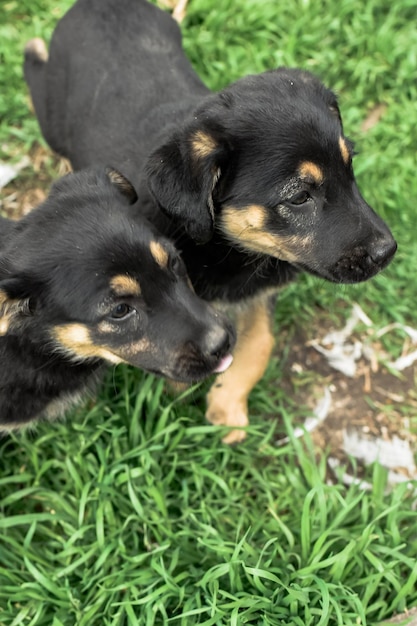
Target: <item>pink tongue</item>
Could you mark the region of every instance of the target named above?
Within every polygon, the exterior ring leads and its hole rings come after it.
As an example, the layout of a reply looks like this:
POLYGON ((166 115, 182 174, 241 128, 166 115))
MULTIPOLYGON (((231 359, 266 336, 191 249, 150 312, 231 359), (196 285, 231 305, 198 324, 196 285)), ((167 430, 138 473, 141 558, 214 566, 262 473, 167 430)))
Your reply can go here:
POLYGON ((231 364, 233 360, 233 355, 229 354, 222 358, 222 359, 218 365, 213 371, 215 372, 213 373, 221 373, 225 371, 231 364))

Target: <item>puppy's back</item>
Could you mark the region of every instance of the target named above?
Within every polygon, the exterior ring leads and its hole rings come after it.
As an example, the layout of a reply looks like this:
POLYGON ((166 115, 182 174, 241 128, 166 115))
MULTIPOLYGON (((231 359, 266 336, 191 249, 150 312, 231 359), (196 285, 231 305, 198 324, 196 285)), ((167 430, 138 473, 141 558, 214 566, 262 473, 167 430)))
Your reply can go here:
POLYGON ((197 76, 183 52, 179 27, 170 15, 144 0, 78 0, 57 25, 51 41, 49 56, 46 62, 26 55, 25 72, 44 137, 55 151, 70 159, 74 168, 87 167, 93 163, 105 165, 109 162, 118 163, 134 158, 138 161, 138 151, 143 150, 143 159, 149 150, 146 142, 148 125, 153 130, 160 125, 158 119, 162 116, 164 123, 173 116, 170 108, 188 95, 192 98, 209 91, 197 76), (140 146, 135 141, 134 154, 129 154, 132 134, 141 137, 140 146), (162 110, 155 113, 158 106, 162 110))

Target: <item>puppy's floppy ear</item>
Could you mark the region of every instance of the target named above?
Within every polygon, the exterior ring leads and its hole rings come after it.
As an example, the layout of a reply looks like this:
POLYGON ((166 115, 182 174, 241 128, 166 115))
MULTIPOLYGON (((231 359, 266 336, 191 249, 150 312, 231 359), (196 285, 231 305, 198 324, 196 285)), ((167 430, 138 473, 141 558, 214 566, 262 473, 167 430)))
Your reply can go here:
POLYGON ((212 238, 214 227, 214 207, 212 194, 230 149, 222 129, 204 128, 197 125, 182 132, 175 133, 168 142, 163 145, 150 156, 146 168, 147 181, 152 193, 162 210, 167 214, 181 221, 191 238, 200 243, 205 243, 212 238))
POLYGON ((32 316, 34 306, 32 297, 29 293, 27 281, 17 278, 9 278, 4 280, 0 281, 0 336, 5 335, 8 331, 10 326, 25 317, 32 316))
POLYGON ((106 168, 106 174, 109 180, 117 189, 121 194, 125 196, 130 204, 134 204, 138 199, 136 191, 133 186, 127 178, 117 170, 112 168, 106 168))

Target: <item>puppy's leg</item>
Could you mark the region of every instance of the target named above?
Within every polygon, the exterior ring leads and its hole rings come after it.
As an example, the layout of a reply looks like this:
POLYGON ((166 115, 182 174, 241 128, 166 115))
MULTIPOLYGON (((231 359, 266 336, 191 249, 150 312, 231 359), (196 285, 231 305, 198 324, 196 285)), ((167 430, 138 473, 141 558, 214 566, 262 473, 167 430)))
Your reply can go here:
MULTIPOLYGON (((277 297, 263 296, 252 301, 238 314, 236 326, 237 334, 237 342, 234 352, 234 359, 232 364, 226 372, 218 376, 208 395, 208 405, 206 417, 212 424, 234 427, 243 427, 249 424, 247 401, 249 394, 254 386, 262 377, 267 367, 274 344, 274 340, 271 329, 271 313, 277 297)), ((245 430, 233 429, 224 437, 223 441, 229 444, 236 443, 244 439, 246 435, 245 430)))
POLYGON ((181 23, 185 17, 186 13, 186 7, 188 3, 188 0, 178 0, 176 5, 172 14, 172 17, 179 23, 181 23))
POLYGON ((40 38, 34 38, 26 44, 24 52, 24 74, 25 80, 28 85, 34 109, 44 136, 48 137, 48 129, 46 105, 45 77, 48 58, 48 52, 44 41, 40 38))

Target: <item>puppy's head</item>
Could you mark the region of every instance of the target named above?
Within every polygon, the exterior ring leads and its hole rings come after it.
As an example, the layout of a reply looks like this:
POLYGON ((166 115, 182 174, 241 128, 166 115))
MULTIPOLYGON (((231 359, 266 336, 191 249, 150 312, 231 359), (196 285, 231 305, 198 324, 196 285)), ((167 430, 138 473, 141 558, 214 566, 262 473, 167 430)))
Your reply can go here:
POLYGON ((241 250, 273 256, 331 281, 349 283, 368 279, 388 264, 396 251, 396 244, 388 228, 363 199, 357 187, 352 167, 353 145, 344 135, 336 98, 319 80, 309 73, 298 70, 281 69, 254 76, 246 77, 210 98, 196 111, 191 123, 172 137, 151 156, 147 169, 149 185, 156 200, 165 212, 181 220, 191 237, 202 244, 209 241, 216 229, 241 250))
POLYGON ((221 371, 231 362, 230 351, 234 336, 227 322, 207 304, 200 300, 191 289, 182 260, 173 245, 156 233, 145 220, 130 219, 129 206, 137 197, 129 182, 117 172, 100 170, 69 175, 55 184, 47 201, 21 221, 10 236, 6 247, 0 255, 0 335, 23 337, 22 345, 32 344, 34 350, 44 354, 59 353, 74 363, 100 359, 113 363, 124 362, 181 381, 196 381, 215 371, 221 371))

